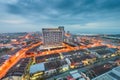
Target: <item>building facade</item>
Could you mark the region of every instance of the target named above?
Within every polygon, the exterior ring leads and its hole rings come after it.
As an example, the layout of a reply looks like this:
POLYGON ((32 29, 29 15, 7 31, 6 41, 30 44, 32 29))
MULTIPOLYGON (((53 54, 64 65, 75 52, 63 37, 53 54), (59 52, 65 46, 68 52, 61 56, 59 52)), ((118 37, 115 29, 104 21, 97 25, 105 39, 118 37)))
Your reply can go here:
POLYGON ((61 46, 64 39, 64 27, 60 26, 62 27, 54 28, 43 28, 42 31, 43 39, 43 43, 44 45, 49 47, 50 46, 61 46))

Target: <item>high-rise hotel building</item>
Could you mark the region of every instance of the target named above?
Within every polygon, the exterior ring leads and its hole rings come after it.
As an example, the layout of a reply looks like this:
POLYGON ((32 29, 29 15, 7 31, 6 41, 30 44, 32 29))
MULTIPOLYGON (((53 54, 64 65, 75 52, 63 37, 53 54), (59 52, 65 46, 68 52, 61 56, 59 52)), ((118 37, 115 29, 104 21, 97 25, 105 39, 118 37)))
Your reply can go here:
POLYGON ((42 29, 43 41, 44 46, 48 46, 46 47, 53 46, 62 46, 62 43, 64 39, 64 28, 65 27, 61 26, 57 28, 44 28, 42 29))

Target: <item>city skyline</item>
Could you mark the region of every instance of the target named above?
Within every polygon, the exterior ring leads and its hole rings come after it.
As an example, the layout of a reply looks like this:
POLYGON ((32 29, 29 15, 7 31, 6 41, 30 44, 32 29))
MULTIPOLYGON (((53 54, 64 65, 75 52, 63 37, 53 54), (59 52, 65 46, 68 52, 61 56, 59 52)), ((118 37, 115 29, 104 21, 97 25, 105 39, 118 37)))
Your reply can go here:
POLYGON ((13 32, 26 32, 41 31, 42 28, 53 27, 61 26, 65 26, 65 29, 70 31, 73 33, 88 33, 92 34, 96 33, 101 34, 118 34, 120 29, 120 7, 119 2, 120 4, 120 0, 115 0, 117 1, 111 0, 91 0, 93 1, 87 0, 81 0, 83 1, 77 0, 76 1, 70 0, 47 0, 24 0, 11 0, 7 1, 3 0, 0 0, 0 29, 0 33, 13 32))

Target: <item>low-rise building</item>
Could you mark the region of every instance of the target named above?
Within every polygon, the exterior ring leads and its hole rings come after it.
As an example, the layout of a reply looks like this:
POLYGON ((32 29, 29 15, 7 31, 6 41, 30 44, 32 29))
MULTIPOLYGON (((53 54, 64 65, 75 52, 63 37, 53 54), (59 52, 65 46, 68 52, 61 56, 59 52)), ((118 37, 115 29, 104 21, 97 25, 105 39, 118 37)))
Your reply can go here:
POLYGON ((85 74, 81 72, 80 74, 78 71, 79 70, 73 70, 75 71, 71 71, 70 74, 70 75, 73 79, 71 80, 75 79, 76 80, 90 80, 85 74))
POLYGON ((105 46, 100 46, 98 47, 88 48, 88 51, 90 51, 90 53, 95 55, 99 58, 104 58, 112 56, 114 56, 114 55, 117 51, 119 49, 115 48, 109 48, 105 46))
POLYGON ((116 67, 109 71, 91 80, 120 80, 120 66, 119 66, 117 67, 116 67))
POLYGON ((20 76, 12 76, 8 77, 1 80, 22 80, 22 77, 20 76))

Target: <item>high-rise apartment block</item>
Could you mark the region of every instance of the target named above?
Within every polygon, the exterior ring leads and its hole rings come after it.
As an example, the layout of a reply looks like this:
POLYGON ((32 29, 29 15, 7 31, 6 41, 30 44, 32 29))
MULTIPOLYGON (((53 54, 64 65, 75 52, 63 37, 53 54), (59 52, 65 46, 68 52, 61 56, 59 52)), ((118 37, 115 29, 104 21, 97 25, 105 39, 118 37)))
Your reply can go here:
POLYGON ((57 28, 43 28, 42 31, 43 39, 43 43, 44 45, 49 47, 50 46, 61 46, 64 39, 64 28, 65 27, 61 26, 57 28))

